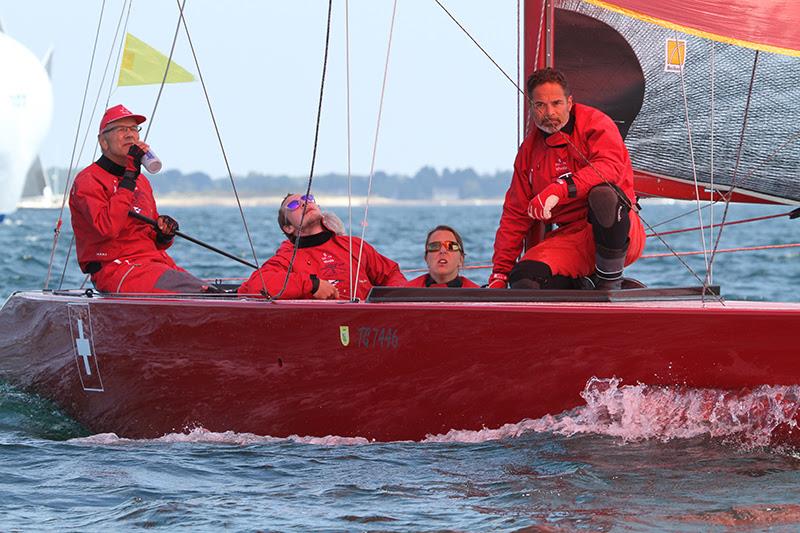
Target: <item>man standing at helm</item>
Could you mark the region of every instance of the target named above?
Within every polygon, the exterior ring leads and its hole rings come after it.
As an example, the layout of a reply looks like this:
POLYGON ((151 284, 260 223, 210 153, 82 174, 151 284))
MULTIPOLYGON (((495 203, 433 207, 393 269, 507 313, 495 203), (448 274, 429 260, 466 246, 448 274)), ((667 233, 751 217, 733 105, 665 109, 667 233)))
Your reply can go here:
POLYGON ((534 127, 521 145, 515 162, 512 182, 506 196, 494 246, 493 271, 489 279, 489 288, 497 288, 560 289, 578 286, 601 289, 621 289, 623 268, 640 257, 645 243, 645 234, 637 213, 633 184, 633 172, 628 153, 617 127, 607 115, 589 106, 574 103, 565 76, 557 70, 547 68, 533 73, 526 82, 534 127), (522 250, 523 240, 532 224, 555 224, 555 228, 517 260, 522 250))
POLYGON ((121 104, 107 109, 100 123, 98 140, 102 153, 101 157, 78 174, 71 190, 69 204, 77 251, 77 260, 83 272, 91 275, 92 281, 97 289, 104 292, 133 293, 176 293, 207 292, 208 285, 179 267, 165 251, 172 243, 179 224, 169 216, 158 214, 150 183, 140 172, 141 158, 150 148, 139 139, 140 124, 146 120, 145 116, 133 114, 121 104), (130 210, 157 221, 157 228, 130 217, 130 210))

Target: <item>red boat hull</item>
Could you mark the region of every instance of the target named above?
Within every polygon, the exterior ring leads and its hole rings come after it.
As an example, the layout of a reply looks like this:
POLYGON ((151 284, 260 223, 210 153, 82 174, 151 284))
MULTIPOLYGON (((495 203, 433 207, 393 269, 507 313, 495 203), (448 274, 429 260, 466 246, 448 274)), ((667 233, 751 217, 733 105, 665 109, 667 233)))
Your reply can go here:
POLYGON ((480 429, 561 412, 584 403, 579 394, 591 377, 622 378, 624 382, 738 390, 763 385, 798 385, 797 333, 800 329, 800 305, 702 302, 538 303, 366 303, 299 301, 272 302, 232 299, 132 298, 63 296, 49 293, 16 293, 0 312, 0 372, 12 383, 51 399, 92 432, 112 432, 130 438, 150 438, 195 427, 277 436, 358 436, 381 441, 419 439, 453 429, 480 429))

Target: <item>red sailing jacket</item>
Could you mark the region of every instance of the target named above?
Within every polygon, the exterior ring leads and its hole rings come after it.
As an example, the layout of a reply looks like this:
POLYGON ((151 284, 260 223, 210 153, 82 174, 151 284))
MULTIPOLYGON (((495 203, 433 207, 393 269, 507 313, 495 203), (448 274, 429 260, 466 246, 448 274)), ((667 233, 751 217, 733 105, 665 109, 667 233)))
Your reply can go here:
POLYGON ((571 172, 577 192, 576 197, 561 199, 552 212, 552 218, 548 221, 562 226, 579 220, 586 221, 588 216, 587 194, 594 186, 607 182, 618 185, 633 204, 635 197, 633 182, 633 171, 628 152, 617 127, 609 117, 597 109, 581 104, 574 104, 568 124, 560 131, 548 136, 534 126, 520 147, 515 161, 513 178, 505 197, 503 211, 495 240, 493 262, 493 271, 506 274, 511 270, 521 252, 523 239, 533 221, 526 212, 532 198, 564 173, 571 172))
POLYGON ((432 279, 430 284, 426 284, 429 274, 424 274, 409 281, 404 285, 407 287, 437 287, 444 288, 448 287, 475 288, 479 288, 479 285, 478 285, 467 278, 463 276, 459 276, 450 282, 446 283, 434 283, 432 279), (455 284, 456 280, 460 280, 461 284, 455 284))
POLYGON ((158 215, 150 183, 144 175, 138 175, 135 191, 117 187, 125 169, 103 156, 78 174, 72 188, 69 201, 72 225, 75 236, 78 262, 85 273, 88 262, 104 263, 118 259, 134 259, 149 256, 162 256, 170 263, 175 264, 163 250, 171 245, 172 241, 162 244, 156 242, 156 231, 149 225, 128 216, 128 211, 132 209, 154 220, 158 215))
MULTIPOLYGON (((299 299, 312 298, 313 275, 334 285, 339 291, 339 299, 350 299, 351 290, 349 280, 350 258, 352 253, 354 270, 358 262, 359 248, 362 242, 358 237, 352 237, 352 252, 349 251, 349 237, 336 235, 331 232, 324 232, 319 234, 302 238, 282 299, 299 299)), ((397 263, 381 255, 368 243, 364 242, 356 296, 360 299, 365 299, 372 286, 403 286, 407 280, 400 271, 397 263)), ((277 295, 283 286, 294 248, 294 243, 286 239, 280 246, 273 257, 266 261, 238 290, 239 294, 259 294, 262 289, 262 275, 268 294, 277 295)))

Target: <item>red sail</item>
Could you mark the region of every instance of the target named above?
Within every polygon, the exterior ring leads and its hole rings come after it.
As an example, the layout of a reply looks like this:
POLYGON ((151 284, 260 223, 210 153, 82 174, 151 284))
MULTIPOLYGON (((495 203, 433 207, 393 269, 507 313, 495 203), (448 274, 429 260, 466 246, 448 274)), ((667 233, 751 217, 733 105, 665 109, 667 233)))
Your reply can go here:
POLYGON ((795 0, 686 0, 676 1, 628 0, 604 1, 600 0, 584 0, 592 4, 679 31, 740 46, 800 57, 800 4, 795 0))

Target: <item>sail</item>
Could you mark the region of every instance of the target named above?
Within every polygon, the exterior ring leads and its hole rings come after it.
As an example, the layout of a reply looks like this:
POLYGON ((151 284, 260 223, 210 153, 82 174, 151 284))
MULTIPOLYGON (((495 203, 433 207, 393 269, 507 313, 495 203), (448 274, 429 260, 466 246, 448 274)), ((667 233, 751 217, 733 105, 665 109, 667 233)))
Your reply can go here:
POLYGON ((585 0, 589 3, 682 32, 740 46, 754 48, 769 52, 796 56, 800 56, 800 32, 796 31, 800 24, 800 4, 795 0, 697 0, 666 1, 638 0, 585 0))
POLYGON ((5 34, 0 33, 0 70, 3 74, 0 78, 0 215, 14 213, 23 190, 27 173, 49 128, 53 106, 52 88, 47 72, 35 55, 23 45, 5 34))
MULTIPOLYGON (((621 125, 630 118, 631 122, 621 127, 637 174, 637 190, 649 194, 665 194, 683 199, 694 192, 694 179, 724 192, 733 185, 739 200, 800 203, 800 105, 800 60, 790 54, 764 52, 768 49, 790 52, 800 46, 800 32, 788 30, 783 22, 764 17, 764 10, 752 21, 753 35, 747 40, 743 24, 730 24, 724 33, 714 22, 733 15, 722 6, 738 9, 749 3, 740 1, 638 2, 615 2, 556 0, 553 61, 570 79, 575 99, 603 109, 621 125), (610 46, 622 52, 626 47, 606 35, 608 31, 587 30, 586 18, 593 19, 597 28, 609 28, 630 46, 631 54, 616 52, 609 57, 619 57, 618 64, 610 64, 601 50, 610 46), (619 100, 628 101, 628 113, 637 109, 640 90, 644 93, 636 117, 619 117, 619 100), (661 12, 663 6, 671 6, 674 13, 671 19, 661 12), (657 187, 665 180, 684 187, 657 187), (709 16, 693 18, 685 15, 702 11, 709 16), (711 14, 711 5, 719 7, 720 15, 711 14), (616 105, 613 101, 608 92, 619 95, 616 105), (661 6, 646 11, 643 5, 661 6), (755 65, 755 74, 751 88, 751 76, 755 65)), ((526 14, 529 26, 535 27, 531 17, 539 21, 539 12, 526 14)), ((793 20, 798 8, 787 8, 787 20, 793 20)))
POLYGON ((47 182, 45 177, 44 170, 40 157, 37 156, 34 160, 26 175, 24 186, 22 191, 21 198, 35 198, 43 195, 47 186, 47 182))

